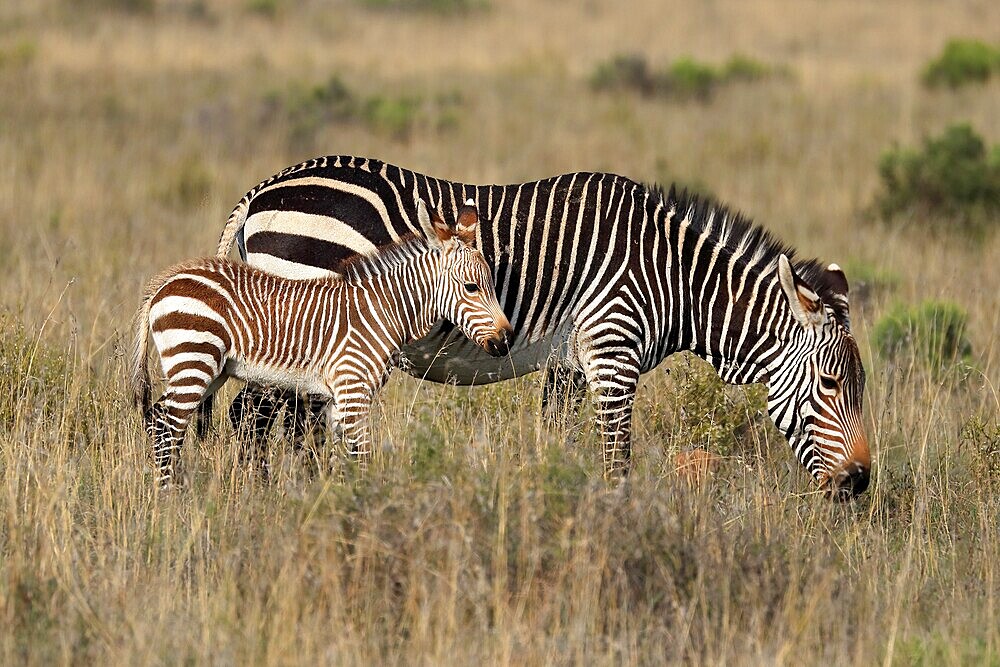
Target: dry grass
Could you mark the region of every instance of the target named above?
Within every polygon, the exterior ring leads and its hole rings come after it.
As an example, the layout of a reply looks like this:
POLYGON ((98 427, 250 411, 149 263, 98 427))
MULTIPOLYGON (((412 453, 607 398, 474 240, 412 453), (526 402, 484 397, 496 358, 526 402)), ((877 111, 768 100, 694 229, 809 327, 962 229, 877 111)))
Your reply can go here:
MULTIPOLYGON (((872 225, 865 211, 877 186, 877 155, 895 139, 907 143, 956 121, 970 121, 990 143, 1000 142, 1000 87, 995 83, 948 93, 921 90, 920 68, 950 36, 989 38, 1000 17, 995 3, 710 2, 672 5, 643 0, 624 13, 614 3, 494 2, 489 10, 456 16, 372 12, 355 3, 287 5, 268 20, 237 2, 160 1, 152 14, 95 9, 116 3, 23 2, 0 6, 0 324, 0 658, 1 662, 530 663, 1000 663, 1000 452, 996 420, 1000 407, 1000 240, 930 242, 918 233, 872 225), (817 496, 778 435, 752 418, 713 475, 693 486, 671 472, 677 451, 705 446, 682 428, 676 374, 651 373, 640 393, 636 426, 636 471, 627 488, 610 490, 600 480, 598 443, 585 423, 554 434, 538 422, 538 377, 468 391, 395 378, 383 405, 383 452, 370 479, 346 481, 310 470, 280 442, 274 442, 275 479, 266 484, 235 463, 228 430, 186 448, 190 487, 168 495, 154 493, 144 440, 122 392, 122 352, 139 290, 148 275, 175 260, 211 251, 228 210, 245 189, 288 163, 334 151, 372 155, 434 174, 477 182, 524 180, 582 168, 611 170, 645 180, 668 177, 702 182, 807 253, 842 263, 861 262, 900 276, 895 290, 855 304, 855 324, 869 370, 868 421, 876 456, 874 487, 857 503, 834 506, 817 496), (791 68, 793 79, 732 86, 704 104, 595 93, 586 84, 592 65, 620 52, 642 52, 656 65, 686 54, 717 63, 737 52, 791 68), (934 379, 917 367, 888 366, 868 346, 868 330, 891 299, 952 298, 968 310, 978 370, 964 381, 934 379), (302 129, 279 104, 292 85, 323 84, 335 73, 359 96, 459 96, 458 118, 439 123, 429 103, 408 135, 353 120, 302 129)), ((749 406, 735 389, 731 410, 749 406)))

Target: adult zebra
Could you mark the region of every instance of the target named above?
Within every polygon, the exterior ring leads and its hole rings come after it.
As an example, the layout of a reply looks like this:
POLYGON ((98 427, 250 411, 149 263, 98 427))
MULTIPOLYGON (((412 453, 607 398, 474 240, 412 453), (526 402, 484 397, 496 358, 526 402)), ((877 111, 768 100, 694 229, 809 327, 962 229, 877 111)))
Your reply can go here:
POLYGON ((760 228, 723 206, 605 173, 573 173, 523 184, 478 186, 435 179, 373 159, 331 155, 292 166, 254 187, 237 204, 220 239, 218 255, 228 255, 234 242, 247 263, 281 276, 305 278, 336 273, 343 262, 412 233, 428 235, 418 222, 414 202, 418 197, 433 203, 448 220, 454 220, 463 201, 473 199, 481 214, 476 243, 492 267, 499 299, 515 332, 508 357, 494 360, 465 341, 445 322, 404 351, 409 373, 437 382, 488 383, 547 368, 549 392, 581 374, 594 397, 608 475, 624 474, 629 468, 632 406, 639 377, 674 352, 688 349, 711 362, 726 383, 768 383, 768 411, 801 462, 817 481, 844 496, 860 493, 868 486, 870 457, 862 420, 864 369, 850 329, 847 279, 836 264, 825 268, 813 260, 790 263, 791 252, 760 228))

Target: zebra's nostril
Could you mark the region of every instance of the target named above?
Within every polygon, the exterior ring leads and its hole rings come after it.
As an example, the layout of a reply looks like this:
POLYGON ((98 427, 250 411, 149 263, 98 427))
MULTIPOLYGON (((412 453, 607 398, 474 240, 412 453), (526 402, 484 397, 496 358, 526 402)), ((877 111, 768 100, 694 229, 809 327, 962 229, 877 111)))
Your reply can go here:
POLYGON ((856 463, 849 466, 837 474, 835 479, 837 496, 842 499, 851 499, 861 494, 868 488, 870 480, 870 474, 868 468, 856 463))

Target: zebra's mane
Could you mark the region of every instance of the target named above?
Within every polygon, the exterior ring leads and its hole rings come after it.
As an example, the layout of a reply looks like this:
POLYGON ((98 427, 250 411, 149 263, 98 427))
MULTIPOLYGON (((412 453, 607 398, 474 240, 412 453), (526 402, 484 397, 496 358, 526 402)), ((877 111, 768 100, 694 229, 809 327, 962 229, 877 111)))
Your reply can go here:
POLYGON ((691 231, 699 233, 709 230, 708 240, 719 244, 731 253, 747 257, 757 257, 766 266, 772 265, 782 253, 792 262, 796 274, 812 288, 833 311, 837 320, 846 326, 849 319, 846 302, 838 297, 843 296, 826 267, 816 259, 795 259, 795 249, 776 239, 771 233, 742 214, 711 198, 689 193, 686 189, 678 193, 673 184, 666 196, 659 185, 652 187, 663 199, 668 218, 688 219, 691 231))
POLYGON ((345 283, 355 285, 361 281, 377 276, 405 261, 411 259, 429 248, 427 239, 414 233, 410 233, 400 237, 399 241, 378 247, 372 255, 356 255, 342 261, 338 267, 338 272, 345 283))

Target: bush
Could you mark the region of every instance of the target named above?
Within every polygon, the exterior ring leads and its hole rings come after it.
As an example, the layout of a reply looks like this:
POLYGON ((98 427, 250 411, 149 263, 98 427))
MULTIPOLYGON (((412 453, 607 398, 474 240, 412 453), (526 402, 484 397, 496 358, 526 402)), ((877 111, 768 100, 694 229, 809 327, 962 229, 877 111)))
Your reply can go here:
POLYGON ((850 286, 850 298, 852 305, 864 302, 883 294, 893 291, 900 283, 899 275, 885 268, 861 261, 855 260, 849 260, 842 266, 850 286))
POLYGON ((996 223, 996 215, 1000 210, 1000 146, 995 146, 988 152, 982 138, 967 123, 948 127, 940 136, 925 139, 922 151, 897 146, 884 153, 878 166, 884 188, 877 202, 884 220, 890 220, 901 213, 916 214, 918 219, 930 220, 930 216, 951 218, 964 231, 980 231, 996 223))
POLYGON ((362 96, 353 91, 335 74, 322 84, 309 86, 295 83, 286 93, 272 92, 265 97, 265 108, 283 111, 288 116, 292 138, 297 141, 311 142, 319 128, 331 123, 362 123, 373 131, 401 139, 406 139, 416 125, 423 123, 435 130, 442 131, 456 127, 460 120, 460 110, 465 101, 459 92, 443 92, 427 100, 417 95, 389 96, 380 95, 362 96))
POLYGON ((873 332, 876 347, 884 358, 891 360, 900 360, 907 357, 935 372, 947 370, 962 362, 969 363, 972 355, 972 346, 967 336, 967 314, 961 307, 953 303, 940 301, 927 301, 916 306, 897 305, 877 322, 873 332))
POLYGON ((275 18, 279 10, 279 4, 278 0, 247 0, 245 5, 248 12, 262 16, 266 18, 275 18))
POLYGON ((689 57, 680 58, 661 71, 656 71, 651 68, 644 56, 635 54, 620 54, 598 64, 590 78, 590 84, 596 90, 632 90, 645 95, 660 95, 681 98, 707 100, 720 85, 740 81, 756 81, 772 76, 783 71, 744 56, 735 55, 720 67, 700 62, 689 57))
POLYGON ((702 448, 719 455, 728 456, 740 452, 742 439, 760 415, 766 414, 766 388, 762 385, 749 386, 741 389, 729 389, 710 364, 699 361, 692 362, 693 358, 689 357, 688 363, 678 365, 671 371, 677 382, 676 403, 680 406, 678 422, 680 441, 690 446, 702 448))
POLYGON ((941 55, 926 66, 922 76, 924 84, 929 87, 947 86, 953 89, 971 82, 983 83, 1000 70, 1000 50, 977 40, 954 39, 947 43, 941 55))
POLYGON ((662 78, 660 85, 667 93, 680 97, 696 97, 700 99, 706 99, 710 96, 714 89, 723 79, 723 73, 710 65, 698 62, 691 58, 681 58, 671 64, 662 78))
POLYGON ((632 54, 620 54, 598 64, 591 76, 590 83, 595 90, 634 90, 644 94, 651 94, 655 86, 647 61, 643 56, 632 54))
POLYGON ((370 9, 383 10, 398 10, 444 14, 464 13, 489 8, 489 0, 358 0, 359 4, 370 9))
POLYGON ((414 97, 407 97, 391 98, 380 96, 374 96, 367 101, 361 114, 364 120, 371 128, 398 138, 404 138, 408 135, 414 124, 419 110, 420 100, 414 97))

